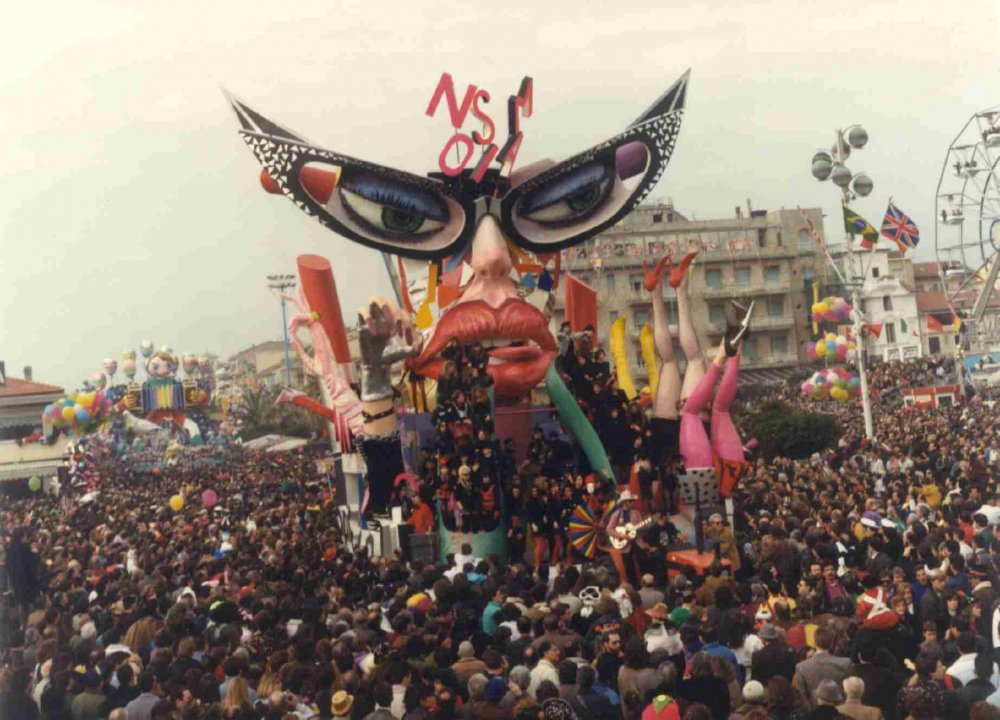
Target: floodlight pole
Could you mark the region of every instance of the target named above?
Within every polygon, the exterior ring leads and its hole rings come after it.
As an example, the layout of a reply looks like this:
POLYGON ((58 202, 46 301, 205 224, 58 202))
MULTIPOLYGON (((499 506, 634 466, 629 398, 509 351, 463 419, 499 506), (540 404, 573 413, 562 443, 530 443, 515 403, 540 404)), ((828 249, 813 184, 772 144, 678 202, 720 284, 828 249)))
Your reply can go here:
MULTIPOLYGON (((842 207, 849 207, 851 201, 858 196, 867 196, 873 188, 872 180, 863 171, 853 175, 844 163, 850 153, 851 147, 862 149, 868 141, 867 132, 858 124, 835 131, 835 142, 829 154, 822 150, 813 156, 812 173, 821 182, 832 177, 832 182, 842 190, 842 207)), ((859 263, 859 275, 855 269, 854 234, 847 233, 847 252, 850 269, 847 281, 851 294, 853 326, 857 344, 856 358, 859 374, 865 436, 870 441, 874 439, 873 421, 867 375, 861 305, 862 301, 862 290, 865 277, 864 262, 859 263)), ((831 256, 827 260, 834 266, 831 256)))
POLYGON ((269 288, 277 292, 281 303, 284 350, 286 385, 289 389, 292 385, 291 376, 290 342, 288 331, 286 308, 285 290, 296 287, 296 280, 294 275, 269 275, 267 278, 269 288))

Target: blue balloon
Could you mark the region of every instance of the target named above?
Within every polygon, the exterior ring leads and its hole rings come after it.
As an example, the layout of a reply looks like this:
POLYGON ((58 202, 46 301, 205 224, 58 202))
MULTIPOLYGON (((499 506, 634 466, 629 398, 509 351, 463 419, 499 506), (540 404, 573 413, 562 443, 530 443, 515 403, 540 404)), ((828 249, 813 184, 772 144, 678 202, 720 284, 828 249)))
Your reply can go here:
POLYGON ((90 413, 86 409, 82 408, 76 408, 76 418, 77 422, 82 423, 87 423, 90 419, 90 413))

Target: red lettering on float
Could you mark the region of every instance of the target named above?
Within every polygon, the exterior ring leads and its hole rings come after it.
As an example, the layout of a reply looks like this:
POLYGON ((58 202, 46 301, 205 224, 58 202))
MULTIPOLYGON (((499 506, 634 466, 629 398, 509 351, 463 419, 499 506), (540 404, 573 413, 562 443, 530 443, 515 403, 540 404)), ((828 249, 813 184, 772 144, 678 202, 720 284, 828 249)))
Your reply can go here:
POLYGON ((472 156, 475 145, 472 140, 468 135, 460 133, 456 133, 447 142, 439 155, 439 167, 444 174, 451 177, 459 175, 468 163, 472 156), (460 144, 465 145, 465 152, 464 157, 461 157, 456 165, 449 165, 448 156, 452 148, 460 144))
POLYGON ((457 130, 461 128, 476 96, 476 85, 468 86, 461 106, 458 105, 452 76, 448 73, 443 73, 428 105, 425 114, 430 117, 434 116, 443 96, 447 102, 451 125, 457 130))
POLYGON ((485 90, 480 89, 474 96, 471 111, 473 116, 482 122, 488 129, 488 135, 484 136, 477 131, 473 131, 472 137, 475 142, 480 145, 489 145, 493 140, 495 136, 495 125, 493 121, 479 106, 480 98, 485 104, 490 101, 490 94, 485 90))
POLYGON ((495 158, 498 152, 498 147, 494 144, 490 144, 485 149, 484 153, 473 172, 472 178, 476 183, 481 182, 494 158, 495 158))

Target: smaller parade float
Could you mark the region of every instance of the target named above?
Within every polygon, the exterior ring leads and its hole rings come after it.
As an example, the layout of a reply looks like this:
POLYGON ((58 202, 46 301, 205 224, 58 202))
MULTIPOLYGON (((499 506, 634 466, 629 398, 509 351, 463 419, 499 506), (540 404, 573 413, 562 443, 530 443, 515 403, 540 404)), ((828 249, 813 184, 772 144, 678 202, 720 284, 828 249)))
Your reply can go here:
POLYGON ((121 362, 107 357, 102 363, 102 369, 81 383, 81 387, 46 407, 42 417, 43 436, 46 441, 54 442, 60 433, 75 438, 98 432, 120 436, 126 433, 137 436, 164 432, 171 442, 196 445, 205 442, 201 422, 212 403, 217 384, 213 360, 187 353, 179 357, 166 345, 155 351, 152 341, 140 342, 138 355, 144 361, 145 379, 137 382, 137 351, 128 348, 123 351, 121 362), (176 377, 181 368, 185 374, 182 380, 176 377), (124 377, 124 382, 118 382, 119 369, 124 377))

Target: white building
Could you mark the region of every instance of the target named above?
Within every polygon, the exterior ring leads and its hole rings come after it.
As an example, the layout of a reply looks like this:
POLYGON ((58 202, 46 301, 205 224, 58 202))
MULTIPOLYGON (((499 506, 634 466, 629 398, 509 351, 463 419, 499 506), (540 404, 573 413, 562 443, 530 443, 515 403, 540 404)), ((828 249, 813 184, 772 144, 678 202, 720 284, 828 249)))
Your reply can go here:
MULTIPOLYGON (((914 287, 901 278, 895 276, 890 269, 890 246, 883 240, 872 251, 856 250, 854 254, 854 266, 851 272, 846 246, 831 247, 831 252, 846 280, 863 277, 861 292, 861 309, 866 323, 883 326, 878 338, 871 332, 864 341, 864 349, 869 357, 878 357, 885 361, 920 357, 922 353, 921 326, 916 294, 914 287)), ((844 290, 846 300, 851 301, 850 293, 844 290)))

